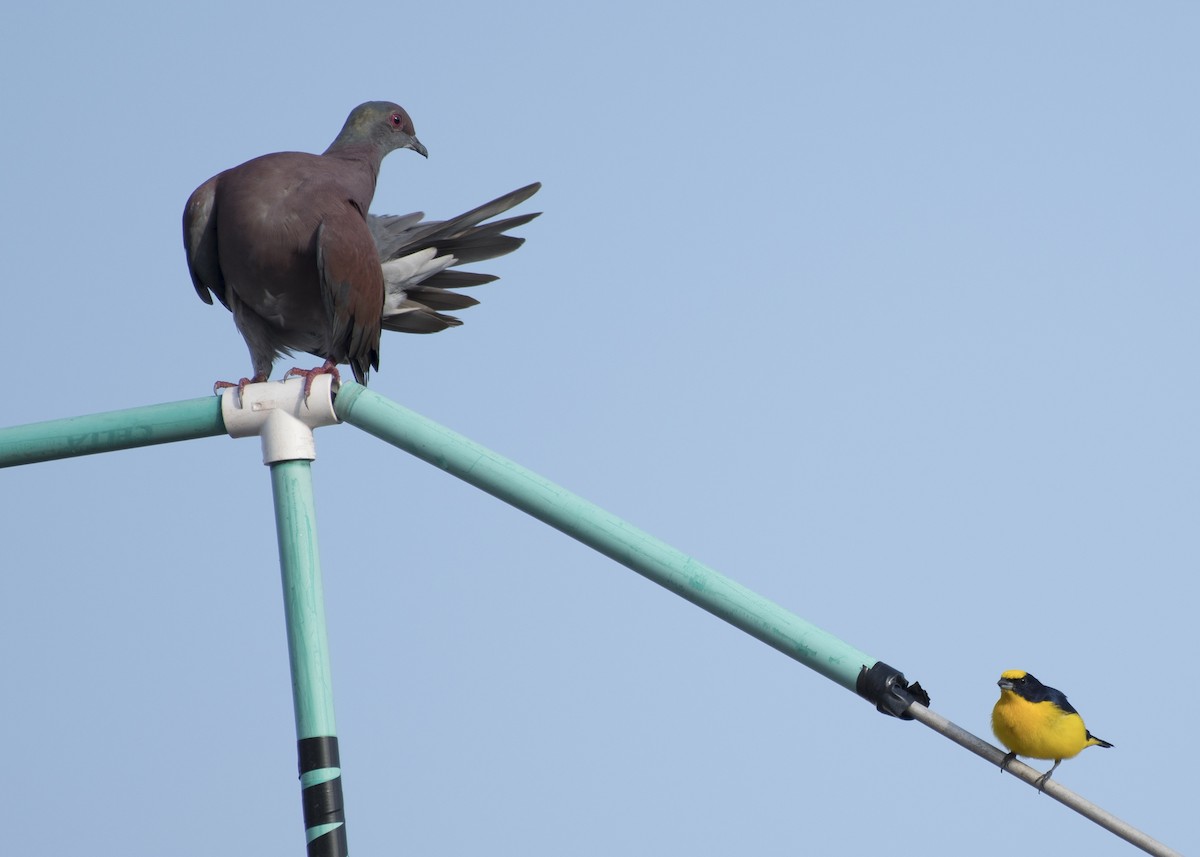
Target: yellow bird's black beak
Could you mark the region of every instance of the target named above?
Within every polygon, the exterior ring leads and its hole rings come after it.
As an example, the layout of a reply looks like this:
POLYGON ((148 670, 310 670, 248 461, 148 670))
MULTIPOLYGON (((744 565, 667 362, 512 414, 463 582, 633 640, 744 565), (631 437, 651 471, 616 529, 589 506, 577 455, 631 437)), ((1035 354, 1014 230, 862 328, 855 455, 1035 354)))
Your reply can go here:
POLYGON ((996 683, 1000 688, 1006 690, 1012 690, 1014 685, 1012 681, 1007 679, 1002 678, 996 683))

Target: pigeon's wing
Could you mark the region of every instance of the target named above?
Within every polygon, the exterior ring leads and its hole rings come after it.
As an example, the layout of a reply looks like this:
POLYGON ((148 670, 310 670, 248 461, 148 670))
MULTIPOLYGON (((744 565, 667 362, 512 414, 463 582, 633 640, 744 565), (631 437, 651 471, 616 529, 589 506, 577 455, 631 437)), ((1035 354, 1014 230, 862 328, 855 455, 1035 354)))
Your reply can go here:
POLYGON ((319 282, 329 321, 329 358, 349 363, 357 381, 366 385, 370 369, 378 369, 381 315, 384 299, 384 279, 372 235, 358 210, 348 205, 344 209, 326 215, 318 226, 315 239, 319 282))
POLYGON ((211 178, 198 187, 189 198, 185 206, 183 220, 183 235, 188 267, 196 292, 206 303, 211 304, 213 294, 228 308, 224 279, 219 262, 216 222, 216 189, 220 175, 211 178))

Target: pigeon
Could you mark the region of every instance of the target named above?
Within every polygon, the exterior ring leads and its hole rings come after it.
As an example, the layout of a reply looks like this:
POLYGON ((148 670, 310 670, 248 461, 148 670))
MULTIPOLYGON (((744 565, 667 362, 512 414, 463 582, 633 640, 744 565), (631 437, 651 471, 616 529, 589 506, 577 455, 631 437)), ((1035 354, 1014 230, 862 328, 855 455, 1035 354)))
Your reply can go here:
POLYGON ((423 213, 377 216, 368 213, 383 157, 395 149, 409 149, 428 157, 407 112, 395 103, 378 101, 361 104, 351 112, 338 136, 322 155, 288 151, 264 155, 215 175, 193 191, 184 209, 183 231, 188 270, 199 297, 211 305, 215 296, 230 312, 250 351, 253 374, 236 385, 219 380, 214 389, 267 381, 276 357, 304 351, 325 360, 314 370, 291 369, 285 377, 305 376, 307 393, 314 377, 325 372, 339 379, 338 364, 349 364, 356 381, 367 385, 370 371, 378 368, 381 329, 430 334, 462 323, 448 312, 474 306, 478 301, 456 290, 494 281, 496 276, 456 270, 456 266, 493 258, 516 250, 526 239, 504 234, 536 218, 540 212, 492 220, 537 193, 541 183, 530 184, 445 221, 425 221, 423 213))

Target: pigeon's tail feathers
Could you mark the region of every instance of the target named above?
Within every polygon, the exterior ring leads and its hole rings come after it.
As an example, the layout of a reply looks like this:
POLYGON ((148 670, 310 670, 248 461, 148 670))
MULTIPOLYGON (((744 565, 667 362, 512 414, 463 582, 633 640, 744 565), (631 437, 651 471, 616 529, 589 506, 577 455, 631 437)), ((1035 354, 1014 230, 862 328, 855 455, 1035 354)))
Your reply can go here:
POLYGON ((488 234, 499 234, 523 225, 540 216, 541 212, 533 212, 514 216, 477 225, 472 230, 460 230, 460 234, 473 234, 477 235, 488 234))
POLYGON ((428 241, 428 245, 436 247, 440 252, 450 253, 458 259, 457 264, 468 264, 501 256, 513 252, 525 242, 525 238, 502 234, 507 231, 525 224, 537 217, 541 213, 531 213, 485 224, 466 230, 461 230, 456 234, 439 235, 428 241))
POLYGON ((465 227, 456 226, 456 221, 434 222, 427 224, 428 229, 416 234, 401 250, 406 253, 419 247, 435 247, 441 252, 450 253, 458 259, 458 264, 472 263, 498 257, 514 251, 525 242, 524 238, 502 234, 507 230, 521 226, 539 216, 540 211, 495 222, 465 227))
POLYGON ((458 262, 452 254, 439 254, 437 248, 429 247, 383 263, 382 267, 386 294, 403 292, 408 288, 419 284, 428 278, 443 271, 458 262))
POLYGON ((485 221, 500 214, 527 199, 540 188, 540 183, 533 183, 447 221, 421 221, 421 214, 368 216, 368 223, 382 263, 428 247, 457 256, 457 264, 476 261, 511 252, 524 241, 501 233, 528 223, 541 213, 524 214, 489 223, 485 221), (464 255, 457 252, 457 247, 463 247, 464 255))
POLYGON ((368 222, 381 262, 385 283, 385 296, 382 321, 383 329, 411 333, 431 333, 462 324, 459 319, 444 313, 474 306, 479 301, 452 290, 476 286, 499 279, 493 275, 456 270, 456 266, 493 258, 509 253, 521 246, 526 239, 504 234, 535 219, 539 213, 523 214, 486 222, 532 196, 541 186, 535 182, 447 221, 421 221, 422 214, 369 216, 368 222))
MULTIPOLYGON (((441 235, 457 236, 512 208, 528 199, 541 188, 540 182, 536 182, 504 195, 449 220, 441 222, 431 222, 424 227, 441 235)), ((482 228, 487 229, 491 224, 485 224, 482 228)), ((538 214, 526 216, 531 219, 538 214)))
POLYGON ((437 287, 423 285, 410 288, 407 293, 407 299, 411 302, 419 303, 431 309, 442 311, 462 310, 477 305, 479 301, 467 295, 437 287))
POLYGON ((385 329, 416 333, 431 333, 462 323, 458 320, 439 311, 464 309, 479 303, 474 298, 436 286, 425 284, 458 261, 451 255, 438 255, 436 248, 429 247, 382 264, 386 289, 381 323, 385 329))
POLYGON ((419 333, 423 334, 439 332, 447 328, 462 325, 461 320, 444 314, 416 301, 406 300, 400 304, 394 313, 383 318, 381 322, 383 329, 407 333, 419 333))
POLYGON ((449 269, 436 274, 436 280, 437 286, 442 289, 458 289, 472 287, 492 282, 499 279, 498 275, 482 274, 449 269))
POLYGON ((525 243, 526 238, 511 236, 500 235, 496 236, 470 236, 460 239, 450 239, 432 244, 438 252, 454 256, 457 260, 456 264, 468 264, 498 257, 512 252, 525 243))
POLYGON ((368 219, 368 224, 374 236, 385 236, 417 225, 424 219, 424 212, 414 212, 403 215, 371 215, 368 219))
POLYGON ((416 212, 405 215, 368 215, 367 223, 379 253, 380 260, 384 261, 396 258, 407 240, 407 236, 420 224, 424 216, 423 212, 416 212))

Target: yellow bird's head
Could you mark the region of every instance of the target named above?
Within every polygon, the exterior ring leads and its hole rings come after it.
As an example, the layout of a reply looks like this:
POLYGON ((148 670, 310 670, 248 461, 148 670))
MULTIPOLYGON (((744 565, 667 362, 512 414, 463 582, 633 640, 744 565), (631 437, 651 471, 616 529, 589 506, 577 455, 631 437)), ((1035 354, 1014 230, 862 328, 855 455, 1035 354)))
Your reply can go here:
POLYGON ((997 683, 1001 690, 1014 691, 1020 681, 1028 677, 1028 673, 1023 670, 1005 670, 997 683))
POLYGON ((1010 693, 1020 697, 1032 703, 1050 702, 1061 711, 1067 713, 1077 713, 1073 706, 1068 702, 1066 696, 1056 689, 1048 687, 1042 683, 1032 675, 1022 670, 1008 670, 1003 672, 997 684, 1001 689, 1001 696, 1010 693))

